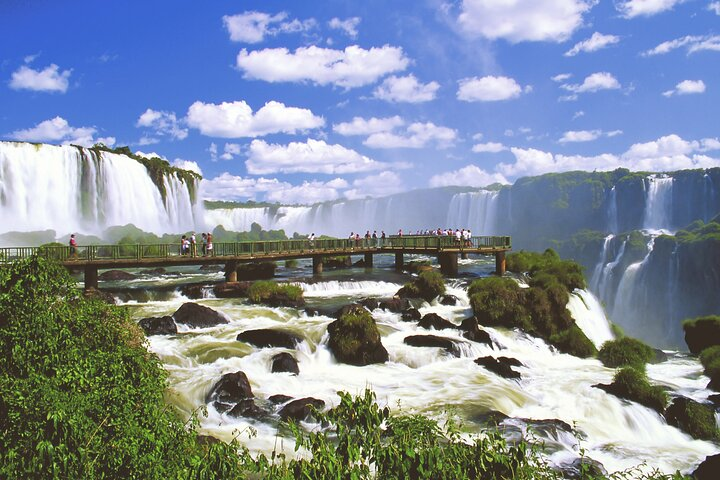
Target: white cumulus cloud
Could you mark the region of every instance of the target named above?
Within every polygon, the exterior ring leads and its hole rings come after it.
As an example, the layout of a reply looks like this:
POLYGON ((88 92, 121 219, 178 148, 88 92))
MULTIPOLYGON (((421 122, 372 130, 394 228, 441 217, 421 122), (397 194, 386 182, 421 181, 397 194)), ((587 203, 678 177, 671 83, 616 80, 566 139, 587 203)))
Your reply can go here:
POLYGON ((329 144, 322 140, 309 139, 305 142, 292 142, 286 145, 270 144, 260 140, 253 140, 250 145, 247 159, 245 163, 248 173, 255 175, 277 173, 294 173, 303 172, 308 173, 341 174, 364 172, 379 170, 385 168, 386 164, 374 160, 355 151, 338 144, 329 144))
POLYGON ((391 102, 419 103, 430 101, 435 99, 436 93, 440 86, 437 82, 433 81, 426 84, 420 83, 413 74, 403 77, 391 76, 385 79, 373 92, 374 97, 391 102))
POLYGON ((559 140, 560 143, 565 143, 584 142, 593 141, 599 138, 603 133, 599 130, 592 130, 590 131, 584 130, 580 131, 570 131, 564 132, 563 136, 559 140))
POLYGON ((703 36, 689 35, 676 39, 663 42, 655 47, 642 53, 643 56, 650 56, 666 54, 674 50, 685 47, 688 54, 704 51, 720 51, 720 35, 709 35, 703 36))
POLYGON ((484 37, 492 40, 505 39, 512 43, 527 41, 543 41, 562 42, 569 38, 571 34, 583 24, 583 15, 596 4, 598 0, 537 0, 529 1, 507 0, 462 0, 462 11, 457 20, 463 32, 472 37, 484 37))
POLYGON ((709 11, 713 11, 715 14, 720 15, 720 1, 716 1, 714 2, 713 2, 708 5, 708 9, 709 11))
POLYGON ((186 170, 192 171, 199 174, 199 175, 203 175, 202 171, 198 163, 194 161, 177 158, 170 164, 174 167, 186 170))
POLYGON ((596 72, 585 78, 582 84, 564 84, 560 86, 566 90, 577 94, 582 93, 590 93, 602 90, 609 90, 622 88, 619 82, 612 74, 606 72, 596 72))
POLYGON ((499 173, 490 173, 474 165, 468 165, 460 169, 435 175, 429 179, 429 187, 458 186, 466 186, 478 188, 484 187, 496 183, 500 183, 505 184, 509 183, 505 177, 499 173))
POLYGON ((561 73, 563 74, 559 74, 552 77, 551 78, 552 81, 560 83, 560 82, 564 82, 572 77, 572 75, 568 73, 561 73))
POLYGON ((457 132, 453 129, 441 126, 438 126, 431 122, 423 123, 417 122, 408 126, 405 132, 400 133, 386 132, 380 132, 372 134, 363 142, 367 147, 384 149, 395 148, 423 148, 433 142, 439 148, 445 148, 451 145, 457 136, 457 132))
POLYGON ((677 4, 682 3, 687 0, 628 0, 615 3, 616 8, 624 18, 632 18, 640 16, 651 16, 673 8, 677 4))
POLYGON ((330 28, 343 31, 347 35, 352 38, 356 38, 358 34, 357 27, 361 21, 361 17, 351 17, 344 20, 334 17, 328 23, 330 28))
POLYGON ((257 200, 263 199, 267 193, 293 187, 289 183, 281 182, 277 179, 259 178, 246 178, 239 176, 235 176, 226 172, 212 179, 203 179, 200 184, 200 196, 205 199, 216 200, 242 200, 246 199, 257 200))
POLYGON ((361 117, 354 117, 351 122, 344 122, 333 125, 333 131, 344 136, 363 135, 370 135, 374 133, 391 131, 397 127, 404 125, 404 121, 401 117, 397 116, 382 118, 371 117, 368 120, 361 117))
POLYGON ((611 45, 619 43, 620 37, 613 35, 606 35, 596 32, 588 39, 580 42, 576 44, 563 55, 568 56, 574 56, 581 52, 585 52, 587 53, 599 50, 611 45))
POLYGON ((355 180, 352 185, 352 188, 344 192, 344 196, 349 199, 360 199, 370 197, 382 197, 398 193, 404 190, 402 179, 395 172, 389 171, 383 171, 378 174, 369 176, 355 180))
POLYGON ((268 192, 265 199, 271 202, 277 202, 285 204, 311 204, 335 200, 341 197, 341 193, 339 189, 348 187, 347 181, 338 178, 327 182, 323 182, 315 180, 311 181, 306 181, 299 185, 292 185, 268 192))
POLYGON ((71 70, 65 70, 61 72, 59 66, 55 64, 54 63, 42 70, 36 70, 26 65, 22 66, 12 74, 9 86, 13 89, 18 90, 28 90, 46 92, 56 92, 65 93, 68 88, 71 70))
POLYGON ((313 114, 310 110, 296 107, 287 107, 283 103, 272 101, 267 103, 255 113, 245 101, 225 102, 218 104, 207 104, 196 100, 189 108, 187 115, 187 122, 190 127, 198 129, 203 135, 226 138, 257 137, 275 133, 283 133, 292 134, 324 126, 324 119, 313 114))
POLYGON ((227 16, 223 16, 223 23, 229 34, 231 41, 247 43, 257 43, 262 42, 267 35, 272 36, 282 33, 291 33, 307 31, 315 27, 316 23, 314 19, 302 21, 295 19, 289 21, 285 21, 288 16, 286 12, 282 12, 274 15, 255 11, 251 11, 240 14, 227 16))
POLYGON ((161 136, 168 136, 174 139, 182 140, 186 138, 188 134, 188 130, 182 127, 174 112, 157 111, 149 108, 141 114, 136 123, 136 127, 145 127, 154 129, 154 134, 161 136))
POLYGON ((676 85, 674 89, 663 92, 663 96, 669 97, 676 94, 678 95, 697 94, 704 93, 706 89, 705 83, 701 80, 685 80, 680 82, 676 85))
POLYGON ((491 142, 486 143, 479 143, 472 146, 472 151, 476 153, 497 153, 507 150, 508 148, 501 143, 491 142))
POLYGON ((457 92, 457 99, 470 102, 481 101, 498 101, 511 99, 519 97, 524 89, 513 79, 505 76, 486 76, 481 78, 474 77, 461 79, 459 82, 459 88, 457 92))
POLYGON ((263 80, 269 82, 310 82, 320 85, 331 84, 346 88, 358 87, 374 83, 380 78, 390 73, 405 70, 410 60, 405 56, 402 48, 385 45, 381 47, 374 47, 367 50, 353 44, 342 50, 337 50, 312 46, 298 48, 293 54, 286 48, 267 49, 248 52, 245 48, 237 55, 237 67, 244 72, 244 78, 263 80))
MULTIPOLYGON (((22 141, 37 142, 55 142, 65 144, 75 144, 83 146, 91 146, 97 141, 93 138, 97 130, 93 127, 73 127, 69 125, 68 121, 58 116, 51 119, 43 121, 31 128, 22 130, 15 131, 9 134, 11 138, 22 141)), ((114 137, 104 138, 106 145, 110 145, 114 144, 114 137), (108 143, 111 138, 113 140, 108 143)))

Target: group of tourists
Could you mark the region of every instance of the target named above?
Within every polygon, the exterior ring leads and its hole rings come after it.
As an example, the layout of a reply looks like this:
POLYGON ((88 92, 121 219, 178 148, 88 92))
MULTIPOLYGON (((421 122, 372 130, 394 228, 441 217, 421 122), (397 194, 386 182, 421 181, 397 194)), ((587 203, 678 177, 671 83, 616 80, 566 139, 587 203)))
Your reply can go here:
MULTIPOLYGON (((465 246, 472 246, 472 233, 470 229, 454 229, 448 228, 446 229, 438 228, 436 229, 416 230, 415 233, 404 233, 402 229, 397 230, 397 237, 410 236, 447 236, 454 237, 456 243, 465 246)), ((384 230, 379 235, 377 231, 373 231, 372 235, 368 229, 363 237, 357 232, 351 232, 348 238, 353 242, 356 247, 365 246, 372 246, 381 247, 385 244, 386 234, 384 230)), ((314 233, 308 239, 314 240, 314 233)))
POLYGON ((354 243, 356 247, 365 246, 372 246, 379 247, 383 246, 384 242, 386 238, 386 234, 383 230, 379 235, 376 230, 371 234, 368 229, 362 238, 359 233, 351 232, 348 239, 354 243))
MULTIPOLYGON (((188 255, 194 257, 198 256, 197 245, 197 239, 194 231, 188 236, 183 234, 181 238, 180 251, 181 255, 188 255)), ((211 256, 213 252, 213 238, 211 233, 203 233, 201 235, 202 256, 211 256)))

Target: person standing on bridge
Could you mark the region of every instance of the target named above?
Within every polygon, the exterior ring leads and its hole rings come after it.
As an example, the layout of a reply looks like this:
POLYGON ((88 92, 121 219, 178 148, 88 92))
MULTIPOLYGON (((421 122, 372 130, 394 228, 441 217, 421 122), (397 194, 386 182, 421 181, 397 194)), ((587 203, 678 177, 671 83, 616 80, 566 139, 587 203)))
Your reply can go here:
POLYGON ((202 245, 202 255, 205 256, 207 255, 207 235, 204 231, 201 235, 202 241, 201 239, 202 245))
POLYGON ((208 232, 207 235, 207 240, 206 253, 208 256, 212 256, 213 250, 213 240, 212 233, 208 232))
POLYGON ((190 240, 190 253, 192 257, 196 257, 197 255, 197 242, 195 234, 195 232, 191 232, 190 240))
POLYGON ((314 231, 313 233, 312 233, 308 236, 309 246, 310 250, 314 249, 315 237, 314 231))
POLYGON ((78 258, 77 249, 77 242, 75 236, 75 234, 71 234, 69 241, 70 253, 70 257, 75 259, 78 258))

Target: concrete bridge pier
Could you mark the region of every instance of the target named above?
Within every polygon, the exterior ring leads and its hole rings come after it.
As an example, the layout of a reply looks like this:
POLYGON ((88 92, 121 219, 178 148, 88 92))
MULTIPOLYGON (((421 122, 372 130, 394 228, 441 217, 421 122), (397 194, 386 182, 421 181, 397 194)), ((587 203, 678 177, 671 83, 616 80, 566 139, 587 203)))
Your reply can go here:
POLYGON ((94 266, 88 265, 84 267, 84 289, 87 290, 94 289, 98 289, 98 268, 94 266))
POLYGON ((364 256, 364 267, 367 268, 373 268, 373 254, 371 253, 365 253, 364 256))
POLYGON ((396 271, 400 271, 402 270, 404 265, 404 261, 403 254, 401 253, 395 253, 395 269, 396 271))
POLYGON ((238 263, 235 261, 228 261, 225 265, 224 271, 225 273, 226 282, 237 282, 237 271, 238 263))
POLYGON ((313 263, 313 273, 314 275, 321 274, 323 271, 323 257, 321 256, 314 256, 312 257, 313 263))
POLYGON ((463 251, 462 253, 461 251, 461 259, 466 260, 468 259, 468 253, 467 253, 463 251))
POLYGON ((495 274, 502 276, 506 271, 506 258, 505 251, 495 252, 496 268, 495 274))
POLYGON ((438 257, 440 265, 440 270, 442 274, 450 276, 457 276, 458 272, 458 253, 449 253, 440 253, 438 257))

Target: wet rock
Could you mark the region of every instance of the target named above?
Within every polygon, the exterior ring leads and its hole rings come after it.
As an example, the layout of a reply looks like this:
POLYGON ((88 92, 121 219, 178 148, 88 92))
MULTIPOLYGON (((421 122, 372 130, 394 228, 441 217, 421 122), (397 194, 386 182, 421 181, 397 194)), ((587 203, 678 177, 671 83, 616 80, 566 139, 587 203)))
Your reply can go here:
POLYGON ((286 395, 280 394, 276 394, 271 396, 267 399, 272 403, 275 404, 283 404, 293 399, 293 397, 286 395))
POLYGON ((379 303, 379 308, 390 311, 394 313, 400 313, 410 308, 410 304, 408 298, 403 298, 395 297, 393 298, 384 300, 379 303))
POLYGON ((352 261, 350 256, 340 256, 336 257, 327 257, 323 259, 324 268, 330 269, 335 268, 346 268, 352 266, 352 261))
POLYGON ((449 321, 434 313, 428 313, 423 317, 417 325, 421 327, 427 329, 443 330, 444 329, 456 329, 457 327, 455 324, 449 321))
POLYGON ((299 373, 299 369, 297 360, 290 354, 286 352, 282 352, 272 357, 272 363, 271 372, 274 373, 288 372, 298 376, 299 373))
POLYGON ((304 310, 305 314, 309 317, 312 317, 319 316, 321 313, 317 308, 307 307, 304 310))
POLYGON ((94 288, 90 288, 83 291, 84 297, 90 299, 99 300, 105 303, 112 305, 116 304, 116 298, 111 293, 94 288))
POLYGON ((98 277, 99 280, 108 281, 121 281, 132 280, 137 278, 137 276, 128 272, 121 270, 109 270, 100 274, 98 277))
POLYGON ((205 291, 209 289, 210 287, 204 283, 198 284, 190 284, 182 286, 180 290, 182 295, 190 299, 200 299, 205 298, 205 291))
POLYGON ((440 296, 438 300, 441 305, 448 306, 454 306, 458 305, 459 301, 459 300, 456 296, 449 294, 445 294, 440 296))
POLYGON ((151 269, 147 269, 140 271, 141 274, 146 275, 155 276, 159 275, 163 275, 167 273, 166 269, 162 267, 158 267, 151 269))
POLYGON ((379 306, 379 302, 377 299, 371 298, 365 298, 360 301, 359 304, 366 308, 370 311, 372 311, 378 308, 379 306))
POLYGON ((328 346, 337 360, 344 363, 361 366, 370 364, 386 362, 389 358, 388 353, 383 344, 375 321, 367 310, 360 306, 355 306, 329 325, 328 330, 329 337, 328 346))
POLYGON ((185 303, 172 315, 176 323, 184 324, 194 328, 206 328, 229 323, 226 317, 222 314, 208 307, 190 302, 185 303))
POLYGON ((206 397, 206 403, 213 403, 218 411, 224 412, 229 410, 241 401, 255 398, 248 379, 245 373, 241 371, 225 374, 213 387, 206 397))
POLYGON ((354 304, 350 304, 342 306, 341 308, 332 313, 331 317, 338 319, 345 315, 354 311, 359 308, 365 308, 360 304, 356 303, 354 304))
POLYGON ((460 352, 454 340, 449 338, 432 335, 412 335, 404 338, 403 342, 408 345, 416 347, 437 347, 445 349, 448 352, 456 356, 459 356, 460 352))
POLYGON ((477 319, 474 317, 470 317, 463 320, 459 328, 459 329, 463 331, 463 337, 471 341, 486 344, 492 346, 492 339, 488 333, 484 330, 480 329, 477 319))
POLYGON ((236 270, 237 274, 237 280, 242 281, 270 279, 274 277, 276 265, 271 262, 262 262, 260 263, 247 263, 238 265, 236 270))
POLYGON ((588 457, 580 457, 575 459, 572 463, 561 465, 559 469, 562 473, 562 476, 567 479, 603 478, 606 478, 608 474, 607 471, 601 463, 588 457))
POLYGON ((654 357, 649 361, 649 363, 654 364, 656 364, 664 362, 668 360, 668 355, 660 349, 653 349, 654 353, 654 357))
POLYGON ((720 394, 713 394, 708 396, 708 401, 712 402, 713 404, 716 408, 720 407, 720 394))
POLYGON ((238 417, 243 417, 261 419, 269 415, 269 412, 267 412, 258 407, 253 399, 242 399, 227 412, 229 416, 238 417))
POLYGON ((702 350, 716 345, 720 345, 720 317, 711 316, 694 319, 683 323, 683 327, 685 334, 685 340, 691 353, 698 356, 702 350))
POLYGON ((224 282, 215 285, 213 288, 214 295, 218 298, 242 298, 247 297, 247 293, 251 282, 224 282))
POLYGON ((692 477, 697 480, 714 480, 720 477, 720 454, 714 454, 716 455, 707 456, 703 462, 692 472, 692 477))
POLYGON ((507 357, 500 357, 496 359, 490 356, 480 357, 474 360, 475 363, 498 375, 508 379, 517 379, 521 378, 521 374, 518 372, 512 369, 514 362, 510 361, 507 357))
POLYGON ((147 336, 154 335, 172 335, 177 334, 177 326, 172 317, 170 316, 163 316, 161 317, 152 317, 144 318, 139 321, 139 325, 143 330, 147 336))
POLYGON ((294 349, 303 339, 299 336, 288 331, 269 329, 246 330, 237 336, 237 340, 248 343, 260 348, 271 347, 279 347, 283 348, 294 349))
POLYGON ((310 397, 300 399, 294 400, 283 407, 279 412, 280 417, 284 420, 292 419, 298 421, 306 419, 311 413, 311 406, 318 410, 324 408, 325 402, 322 400, 310 397))
POLYGON ((665 416, 667 420, 668 424, 672 425, 691 435, 694 439, 709 440, 713 440, 718 439, 719 434, 715 419, 715 410, 711 405, 700 403, 694 400, 684 397, 676 397, 665 411, 665 416))
POLYGON ((422 314, 415 308, 410 308, 402 312, 401 316, 401 320, 404 321, 418 321, 422 318, 422 314))
POLYGON ((363 259, 361 259, 357 261, 351 266, 356 267, 365 267, 365 260, 363 259))

